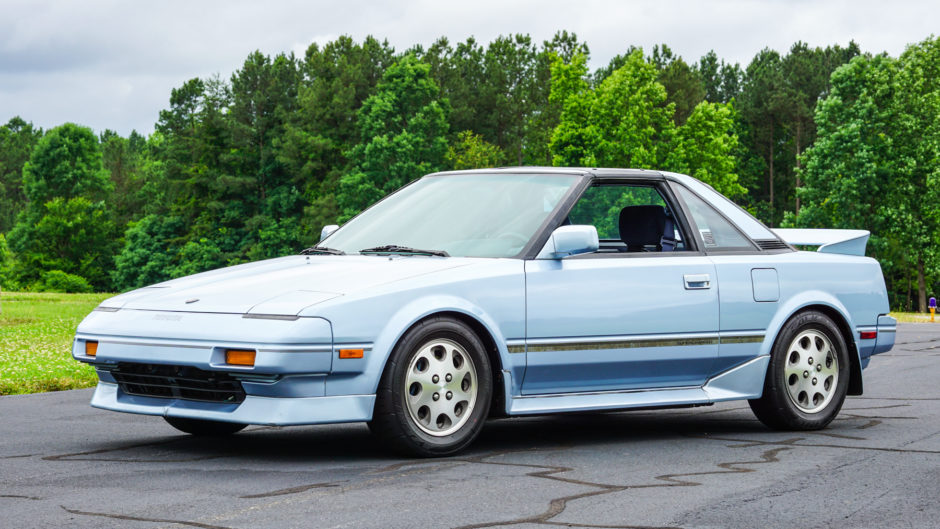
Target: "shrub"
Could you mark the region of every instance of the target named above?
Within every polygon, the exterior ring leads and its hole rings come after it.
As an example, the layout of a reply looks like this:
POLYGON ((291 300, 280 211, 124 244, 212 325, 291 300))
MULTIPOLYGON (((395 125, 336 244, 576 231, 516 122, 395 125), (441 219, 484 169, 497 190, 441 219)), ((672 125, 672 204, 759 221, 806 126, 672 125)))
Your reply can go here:
POLYGON ((50 270, 42 273, 41 280, 33 285, 33 290, 49 292, 70 293, 88 293, 93 292, 93 288, 85 278, 59 270, 50 270))

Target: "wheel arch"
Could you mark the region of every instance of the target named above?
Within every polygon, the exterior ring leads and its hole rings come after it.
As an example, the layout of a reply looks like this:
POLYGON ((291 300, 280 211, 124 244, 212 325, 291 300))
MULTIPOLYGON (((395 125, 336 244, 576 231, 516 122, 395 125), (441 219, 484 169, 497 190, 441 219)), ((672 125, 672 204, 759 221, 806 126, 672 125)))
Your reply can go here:
POLYGON ((839 308, 831 304, 815 302, 801 305, 790 312, 788 316, 782 320, 775 330, 773 340, 770 344, 770 352, 775 345, 785 324, 802 313, 813 310, 823 313, 835 323, 848 348, 849 364, 849 384, 847 394, 855 396, 862 395, 863 387, 862 369, 859 352, 848 316, 839 308))
POLYGON ((489 359, 493 386, 493 391, 489 415, 505 416, 505 404, 506 400, 505 387, 503 380, 503 363, 496 340, 486 325, 478 319, 471 315, 463 312, 451 310, 442 310, 427 315, 416 321, 403 332, 399 339, 414 327, 429 319, 441 317, 450 318, 461 322, 468 326, 476 335, 483 342, 485 353, 489 359))
POLYGON ((863 386, 862 369, 857 345, 850 325, 844 315, 834 308, 828 305, 820 304, 806 306, 791 317, 796 317, 799 313, 811 310, 815 310, 828 316, 837 326, 849 350, 850 368, 849 384, 847 394, 855 396, 863 394, 863 386), (854 351, 855 354, 850 354, 854 351))
POLYGON ((463 299, 457 298, 442 299, 438 297, 432 300, 419 299, 399 309, 386 325, 375 341, 376 350, 384 352, 374 358, 382 364, 374 364, 370 370, 374 374, 372 391, 376 391, 380 380, 384 374, 393 350, 410 330, 431 318, 440 317, 448 317, 467 325, 483 343, 485 352, 490 360, 493 384, 493 392, 490 413, 497 415, 505 414, 506 402, 510 397, 510 386, 516 382, 517 375, 521 380, 521 373, 516 373, 520 368, 524 369, 524 355, 512 355, 517 357, 521 356, 522 365, 515 366, 510 356, 505 337, 501 334, 501 330, 485 311, 463 299))

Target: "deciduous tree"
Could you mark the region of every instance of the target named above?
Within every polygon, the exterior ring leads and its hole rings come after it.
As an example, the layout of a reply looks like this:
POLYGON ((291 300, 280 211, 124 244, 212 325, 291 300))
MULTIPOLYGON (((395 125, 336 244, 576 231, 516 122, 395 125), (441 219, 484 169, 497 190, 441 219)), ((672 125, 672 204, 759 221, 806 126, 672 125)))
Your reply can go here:
POLYGON ((25 207, 26 199, 23 189, 23 167, 28 160, 35 145, 42 136, 42 130, 34 128, 32 124, 25 121, 18 116, 10 119, 7 123, 0 127, 0 234, 9 231, 12 227, 19 212, 25 207))
POLYGON ((446 167, 448 123, 447 116, 449 105, 446 99, 439 99, 439 88, 430 76, 430 67, 412 55, 406 55, 397 63, 389 67, 378 86, 376 94, 366 100, 358 114, 360 141, 347 155, 354 164, 350 173, 342 177, 337 198, 342 211, 341 220, 345 221, 386 194, 423 175, 446 167))
POLYGON ((907 48, 898 60, 886 56, 858 57, 832 74, 832 93, 818 105, 815 116, 818 138, 814 145, 806 151, 802 173, 805 184, 799 193, 804 205, 797 216, 788 218, 788 223, 808 227, 864 228, 871 231, 870 253, 879 259, 897 296, 908 278, 915 277, 918 310, 926 311, 927 283, 938 274, 937 249, 940 244, 940 166, 937 155, 940 147, 940 40, 932 38, 907 48))

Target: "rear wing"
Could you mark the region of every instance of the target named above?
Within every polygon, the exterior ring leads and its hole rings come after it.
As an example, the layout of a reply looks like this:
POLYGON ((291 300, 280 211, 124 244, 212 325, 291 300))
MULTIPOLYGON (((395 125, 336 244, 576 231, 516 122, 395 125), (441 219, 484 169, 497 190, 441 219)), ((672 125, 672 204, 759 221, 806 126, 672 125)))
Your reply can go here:
POLYGON ((818 246, 817 252, 864 256, 866 247, 870 232, 866 230, 821 229, 773 229, 774 232, 786 242, 793 245, 818 246))

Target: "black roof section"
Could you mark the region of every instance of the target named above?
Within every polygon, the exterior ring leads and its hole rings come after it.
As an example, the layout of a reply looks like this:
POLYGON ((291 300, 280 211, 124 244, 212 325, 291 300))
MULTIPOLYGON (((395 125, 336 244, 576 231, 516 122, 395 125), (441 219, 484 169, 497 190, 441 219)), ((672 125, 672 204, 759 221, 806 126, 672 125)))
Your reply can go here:
POLYGON ((491 174, 495 173, 520 174, 550 174, 591 176, 601 179, 642 178, 665 179, 664 175, 659 171, 643 169, 592 168, 549 167, 539 166, 514 166, 494 168, 448 171, 433 173, 426 176, 445 176, 467 174, 491 174))

